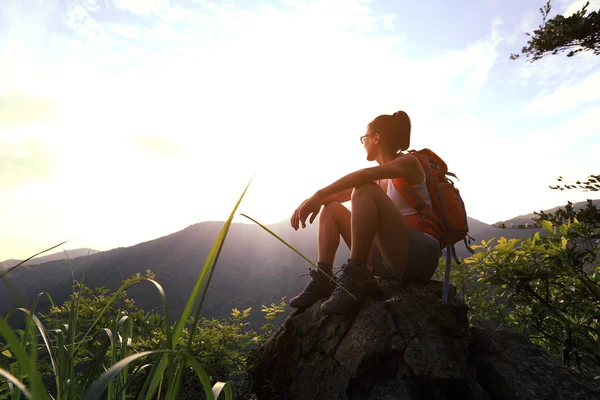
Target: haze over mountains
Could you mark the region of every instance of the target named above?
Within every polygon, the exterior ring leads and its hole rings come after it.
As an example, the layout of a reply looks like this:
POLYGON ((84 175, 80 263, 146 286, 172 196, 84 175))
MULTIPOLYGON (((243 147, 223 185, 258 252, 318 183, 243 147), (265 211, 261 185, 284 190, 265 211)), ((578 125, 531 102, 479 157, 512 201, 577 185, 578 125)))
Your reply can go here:
MULTIPOLYGON (((260 227, 253 224, 233 223, 229 231, 209 291, 202 316, 220 318, 228 317, 232 308, 253 308, 251 320, 255 328, 259 328, 261 321, 260 309, 262 305, 280 301, 284 295, 288 300, 302 290, 308 281, 308 277, 294 278, 298 275, 307 273, 309 264, 260 227)), ((92 287, 105 286, 115 291, 125 279, 149 269, 156 273, 156 279, 165 290, 171 315, 177 316, 185 304, 202 266, 223 224, 214 221, 198 223, 175 233, 130 247, 92 253, 87 259, 87 266, 84 283, 92 287)), ((58 253, 45 257, 36 258, 10 272, 0 283, 0 314, 4 315, 17 305, 7 285, 6 277, 23 297, 24 304, 27 308, 37 294, 44 291, 49 292, 56 304, 61 304, 70 296, 72 283, 70 266, 66 260, 55 259, 62 253, 58 253)), ((289 225, 289 220, 267 226, 273 231, 312 260, 316 260, 316 223, 296 232, 289 225)), ((529 237, 536 229, 502 229, 469 217, 470 234, 478 242, 495 237, 529 237)), ((154 288, 146 284, 140 284, 127 292, 143 309, 160 309, 160 299, 154 288)), ((85 249, 68 251, 76 278, 81 278, 86 257, 76 257, 88 253, 85 249)), ((342 265, 349 256, 349 249, 342 243, 336 258, 336 266, 342 265)), ((456 247, 458 255, 465 257, 469 255, 464 245, 458 243, 456 247)), ((520 216, 504 222, 507 226, 519 223, 529 216, 520 216)), ((48 301, 41 300, 40 309, 48 308, 48 301)), ((15 260, 7 260, 2 263, 9 266, 15 260)), ((595 205, 600 205, 600 200, 594 200, 595 205)))
MULTIPOLYGON (((89 254, 94 254, 100 252, 97 250, 81 248, 70 250, 60 251, 50 254, 36 257, 35 259, 30 260, 30 263, 35 264, 39 264, 51 261, 66 259, 68 253, 68 258, 72 259, 75 258, 85 256, 89 254)), ((19 263, 24 260, 13 259, 9 259, 0 262, 0 271, 13 267, 19 263)))

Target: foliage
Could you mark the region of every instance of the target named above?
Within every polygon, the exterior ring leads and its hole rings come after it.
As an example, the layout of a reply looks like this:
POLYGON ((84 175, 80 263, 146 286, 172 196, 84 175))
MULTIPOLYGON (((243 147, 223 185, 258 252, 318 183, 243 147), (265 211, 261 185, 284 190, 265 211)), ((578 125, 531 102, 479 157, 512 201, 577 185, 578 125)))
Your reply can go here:
MULTIPOLYGON (((53 306, 48 313, 38 315, 46 329, 58 330, 68 323, 70 314, 74 307, 79 306, 78 323, 81 334, 91 327, 96 317, 101 316, 99 323, 95 325, 80 353, 76 357, 75 367, 82 371, 78 385, 83 385, 82 380, 95 380, 103 370, 96 371, 96 376, 90 376, 90 366, 98 354, 104 354, 104 365, 111 365, 111 351, 103 351, 103 337, 107 334, 101 326, 111 326, 113 321, 118 321, 120 316, 127 315, 133 322, 128 346, 132 352, 138 353, 155 349, 166 337, 163 327, 165 320, 163 316, 153 311, 146 312, 138 307, 132 299, 128 298, 126 292, 119 293, 114 302, 108 303, 114 294, 104 287, 100 287, 92 289, 78 282, 74 282, 75 289, 71 299, 59 306, 53 306)), ((266 324, 261 327, 261 334, 249 328, 247 320, 251 311, 251 307, 244 310, 233 309, 230 318, 222 320, 203 318, 197 321, 192 342, 191 356, 202 361, 203 368, 211 381, 228 381, 235 382, 238 390, 246 390, 247 356, 250 351, 264 341, 276 327, 274 322, 279 314, 285 311, 286 305, 284 298, 280 303, 262 307, 266 324)), ((186 371, 183 382, 184 391, 180 398, 185 398, 185 394, 189 392, 196 396, 202 389, 192 373, 186 371)), ((128 384, 128 393, 137 393, 143 386, 143 372, 128 384)), ((40 352, 38 360, 43 368, 40 372, 50 378, 51 372, 44 354, 40 352)), ((176 349, 183 350, 189 334, 189 329, 185 329, 176 349)), ((0 362, 13 359, 10 350, 5 350, 4 357, 0 356, 0 362)), ((8 393, 8 386, 0 386, 0 399, 8 393)), ((126 283, 140 279, 140 273, 123 282, 126 283)), ((117 353, 123 350, 123 344, 119 342, 116 346, 117 353)), ((155 275, 147 269, 146 277, 151 278, 155 275)), ((194 324, 193 317, 189 317, 188 326, 194 324)))
MULTIPOLYGON (((191 369, 202 386, 202 391, 207 399, 216 399, 223 391, 227 399, 233 398, 229 383, 219 382, 211 387, 209 376, 197 360, 191 355, 190 348, 194 335, 190 335, 184 351, 179 349, 184 341, 184 330, 190 319, 192 310, 199 298, 204 298, 233 218, 248 188, 248 184, 218 235, 204 264, 180 316, 175 323, 171 325, 165 293, 159 283, 149 277, 136 277, 125 282, 108 300, 102 299, 100 312, 91 305, 108 293, 104 290, 92 293, 83 286, 85 270, 80 282, 74 282, 71 300, 65 305, 52 309, 61 323, 54 321, 48 329, 35 313, 39 297, 46 296, 53 306, 51 295, 41 292, 29 309, 20 308, 11 310, 6 316, 0 316, 0 334, 2 338, 0 345, 0 374, 4 379, 0 387, 3 395, 8 395, 13 399, 25 398, 50 399, 127 399, 130 385, 139 379, 143 382, 135 392, 138 399, 150 399, 156 396, 171 399, 180 398, 185 373, 191 369), (150 351, 138 351, 133 347, 136 334, 132 312, 141 317, 140 310, 123 295, 127 289, 144 281, 154 286, 161 298, 164 315, 162 324, 155 318, 158 328, 151 327, 144 328, 160 332, 150 351), (25 313, 25 329, 13 329, 8 323, 13 313, 25 313), (119 302, 124 304, 124 310, 118 306, 119 302), (91 342, 94 352, 88 350, 91 342)), ((200 315, 202 301, 194 314, 200 315)), ((138 327, 137 334, 143 329, 138 327)))
MULTIPOLYGON (((551 189, 558 190, 580 189, 584 191, 591 191, 593 192, 600 191, 600 174, 593 174, 588 176, 587 181, 583 181, 578 180, 575 182, 567 182, 562 185, 550 186, 551 189)), ((562 176, 557 179, 560 182, 564 182, 562 176)))
MULTIPOLYGON (((596 55, 600 55, 600 13, 596 11, 588 13, 589 0, 579 11, 568 17, 561 15, 548 19, 551 9, 550 0, 539 10, 542 15, 542 23, 532 34, 526 33, 530 38, 522 49, 520 54, 525 54, 528 60, 531 56, 531 63, 550 54, 554 55, 568 50, 567 58, 584 51, 592 51, 596 55)), ((519 54, 511 54, 510 59, 519 59, 519 54)))
POLYGON ((590 201, 587 207, 578 211, 568 207, 553 214, 539 213, 537 221, 547 234, 542 236, 538 231, 526 240, 499 238, 494 238, 472 247, 479 251, 452 270, 452 281, 457 287, 458 296, 470 306, 469 318, 472 324, 487 327, 506 324, 523 333, 534 343, 543 348, 588 379, 600 378, 600 222, 598 218, 600 213, 590 201))
POLYGON ((577 220, 581 223, 584 223, 591 228, 600 226, 600 209, 599 211, 591 200, 587 200, 586 207, 575 210, 572 203, 570 201, 563 209, 559 209, 554 213, 546 213, 543 211, 533 213, 538 217, 534 218, 535 223, 539 224, 543 221, 549 221, 556 225, 568 224, 570 221, 577 220))

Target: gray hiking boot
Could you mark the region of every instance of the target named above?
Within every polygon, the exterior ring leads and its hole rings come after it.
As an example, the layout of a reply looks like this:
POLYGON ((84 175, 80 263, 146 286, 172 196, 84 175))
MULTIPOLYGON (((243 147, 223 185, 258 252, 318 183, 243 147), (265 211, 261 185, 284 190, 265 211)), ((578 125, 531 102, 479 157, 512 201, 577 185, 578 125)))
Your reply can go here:
POLYGON ((310 271, 311 280, 302 292, 298 295, 290 300, 289 305, 293 308, 303 308, 308 307, 320 299, 325 297, 329 297, 333 291, 336 285, 323 273, 313 268, 310 271))
POLYGON ((375 297, 379 297, 380 293, 378 287, 377 282, 370 271, 364 266, 357 263, 353 260, 348 260, 350 261, 342 266, 342 272, 337 281, 340 285, 354 296, 353 297, 337 285, 329 299, 321 304, 321 309, 324 314, 331 315, 348 314, 357 310, 361 302, 367 295, 375 297))

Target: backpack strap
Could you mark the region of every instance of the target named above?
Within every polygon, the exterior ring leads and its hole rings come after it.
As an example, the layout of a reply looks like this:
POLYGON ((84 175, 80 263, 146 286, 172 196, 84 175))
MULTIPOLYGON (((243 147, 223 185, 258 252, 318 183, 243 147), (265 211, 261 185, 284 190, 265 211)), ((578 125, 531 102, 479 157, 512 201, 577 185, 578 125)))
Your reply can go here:
POLYGON ((451 262, 453 252, 455 255, 454 247, 450 245, 446 247, 446 266, 444 279, 442 295, 442 299, 444 302, 448 302, 449 285, 450 277, 451 262))
POLYGON ((412 153, 419 161, 424 171, 426 178, 426 182, 430 182, 431 183, 435 182, 432 169, 432 164, 428 157, 418 152, 413 152, 415 153, 412 153))
POLYGON ((407 203, 419 213, 429 217, 433 215, 432 207, 427 204, 417 192, 412 185, 411 186, 405 178, 395 178, 391 181, 398 192, 404 199, 407 203))
POLYGON ((443 224, 439 217, 433 213, 433 207, 426 203, 413 187, 413 186, 408 183, 405 178, 395 178, 391 180, 399 194, 403 197, 407 204, 413 208, 421 215, 432 220, 435 225, 439 228, 440 235, 440 239, 443 239, 442 245, 446 243, 445 234, 445 229, 443 224))

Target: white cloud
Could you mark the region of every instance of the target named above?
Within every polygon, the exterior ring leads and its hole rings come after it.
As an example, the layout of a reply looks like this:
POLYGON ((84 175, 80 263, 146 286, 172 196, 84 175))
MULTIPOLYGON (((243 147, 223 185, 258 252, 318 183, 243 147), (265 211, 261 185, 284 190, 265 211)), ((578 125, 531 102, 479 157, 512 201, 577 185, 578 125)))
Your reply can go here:
POLYGON ((170 3, 169 0, 113 0, 116 8, 123 10, 128 11, 135 15, 144 16, 158 15, 168 11, 170 7, 170 3))
POLYGON ((600 65, 600 60, 590 52, 585 52, 571 58, 566 57, 564 54, 551 55, 534 62, 526 62, 524 58, 512 62, 518 69, 508 79, 511 84, 527 85, 531 84, 546 89, 553 90, 562 85, 571 85, 576 83, 593 71, 600 65))
POLYGON ((173 6, 165 12, 160 13, 159 18, 164 21, 168 23, 173 23, 186 22, 190 23, 196 21, 196 12, 189 10, 177 6, 173 6))
POLYGON ((523 34, 527 32, 531 32, 538 25, 537 21, 541 20, 541 16, 538 14, 536 14, 532 11, 527 11, 522 18, 519 27, 519 31, 523 34))
POLYGON ((128 39, 139 41, 142 38, 141 29, 139 26, 132 25, 118 24, 111 24, 106 27, 110 32, 114 33, 128 39))
POLYGON ((550 114, 569 111, 596 101, 600 101, 600 70, 586 76, 579 82, 575 84, 563 84, 551 93, 538 96, 524 108, 522 112, 526 114, 536 113, 541 114, 550 114))
POLYGON ((83 40, 89 43, 107 48, 107 35, 104 27, 91 16, 86 7, 76 3, 71 3, 68 8, 64 16, 64 21, 65 25, 78 35, 83 40))
POLYGON ((584 5, 589 1, 590 4, 587 8, 588 13, 592 11, 598 10, 600 7, 600 0, 574 0, 576 1, 568 0, 563 0, 562 3, 564 10, 562 13, 565 17, 569 16, 581 10, 584 5))

